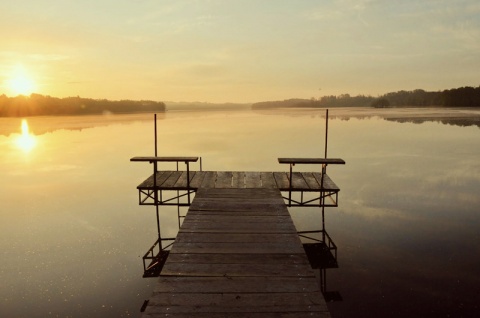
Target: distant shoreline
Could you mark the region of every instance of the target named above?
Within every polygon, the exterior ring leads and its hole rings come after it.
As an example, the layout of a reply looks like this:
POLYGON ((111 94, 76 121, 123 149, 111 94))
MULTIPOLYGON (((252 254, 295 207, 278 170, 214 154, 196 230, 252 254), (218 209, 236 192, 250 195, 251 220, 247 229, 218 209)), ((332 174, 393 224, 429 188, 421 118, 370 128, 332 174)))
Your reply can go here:
POLYGON ((267 101, 252 103, 220 103, 198 102, 164 102, 148 100, 142 100, 138 101, 128 100, 111 101, 106 99, 96 99, 76 97, 59 98, 37 94, 26 96, 9 97, 0 94, 0 117, 65 116, 115 114, 158 113, 172 111, 216 111, 249 110, 257 111, 291 109, 324 109, 353 108, 371 107, 375 109, 385 109, 436 108, 440 109, 449 108, 480 108, 480 86, 478 87, 464 87, 435 92, 429 92, 419 89, 411 91, 401 91, 389 93, 377 97, 361 95, 354 96, 343 94, 336 96, 323 96, 318 99, 313 98, 309 99, 295 98, 278 101, 267 101))
POLYGON ((95 99, 76 97, 59 98, 34 94, 27 96, 8 97, 5 95, 0 95, 0 117, 22 117, 45 116, 66 116, 89 115, 94 115, 126 113, 165 112, 165 103, 146 100, 136 101, 128 100, 112 101, 104 99, 95 99))

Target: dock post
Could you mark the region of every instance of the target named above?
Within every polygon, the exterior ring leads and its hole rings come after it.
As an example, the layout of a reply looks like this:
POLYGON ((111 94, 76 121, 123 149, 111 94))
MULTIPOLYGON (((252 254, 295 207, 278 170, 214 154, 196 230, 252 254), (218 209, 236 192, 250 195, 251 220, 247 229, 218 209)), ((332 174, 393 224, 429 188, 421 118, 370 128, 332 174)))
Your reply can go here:
POLYGON ((291 201, 292 185, 292 177, 293 179, 292 173, 293 165, 295 164, 291 163, 290 162, 289 175, 289 193, 288 206, 291 207, 291 201))
MULTIPOLYGON (((156 182, 157 166, 157 162, 155 161, 153 162, 154 168, 154 198, 156 210, 157 227, 158 237, 158 241, 160 252, 163 250, 161 236, 160 227, 160 218, 159 214, 158 197, 158 190, 156 182)), ((158 156, 158 152, 157 127, 157 115, 155 112, 154 117, 154 152, 156 158, 158 156)))
POLYGON ((154 198, 156 210, 157 229, 158 235, 158 240, 160 251, 161 253, 162 249, 162 244, 160 228, 159 206, 158 201, 158 190, 156 182, 157 167, 157 163, 155 160, 153 163, 154 171, 153 178, 154 198))
POLYGON ((154 146, 155 151, 154 153, 156 158, 157 156, 157 114, 154 114, 154 146))
POLYGON ((185 161, 187 173, 187 191, 188 201, 188 205, 192 204, 191 203, 190 190, 190 179, 189 162, 187 161, 185 161))
POLYGON ((325 141, 325 158, 327 158, 328 140, 328 121, 329 111, 330 110, 326 109, 326 124, 325 141))
MULTIPOLYGON (((323 164, 322 167, 321 189, 321 193, 322 217, 322 239, 325 244, 325 199, 326 195, 323 191, 323 187, 324 175, 326 174, 326 170, 327 164, 323 164)), ((327 108, 326 110, 326 118, 325 139, 325 147, 324 151, 325 155, 325 159, 327 158, 328 142, 328 114, 329 110, 327 108)))

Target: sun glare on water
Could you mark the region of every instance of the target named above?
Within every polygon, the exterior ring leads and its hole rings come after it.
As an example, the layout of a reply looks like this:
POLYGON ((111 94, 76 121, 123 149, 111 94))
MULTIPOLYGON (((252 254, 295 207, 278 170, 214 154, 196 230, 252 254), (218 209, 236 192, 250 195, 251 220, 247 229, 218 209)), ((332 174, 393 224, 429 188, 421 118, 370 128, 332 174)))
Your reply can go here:
POLYGON ((35 136, 29 132, 29 128, 28 123, 26 119, 22 120, 21 128, 22 132, 20 136, 17 138, 15 142, 17 147, 27 153, 31 151, 36 145, 37 144, 35 136))

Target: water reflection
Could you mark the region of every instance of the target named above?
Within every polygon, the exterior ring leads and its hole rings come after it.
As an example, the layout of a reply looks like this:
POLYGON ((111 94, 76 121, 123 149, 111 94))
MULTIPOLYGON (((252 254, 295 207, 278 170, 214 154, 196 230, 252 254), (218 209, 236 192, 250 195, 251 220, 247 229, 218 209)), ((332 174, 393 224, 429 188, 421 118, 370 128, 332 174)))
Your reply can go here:
MULTIPOLYGON (((330 118, 344 121, 348 121, 353 118, 366 120, 374 118, 380 118, 389 121, 403 123, 413 123, 418 124, 432 122, 441 123, 447 125, 459 126, 463 127, 474 126, 480 127, 480 108, 385 108, 381 109, 366 107, 352 107, 348 108, 332 108, 330 118)), ((252 112, 263 115, 268 115, 277 116, 280 114, 291 117, 301 117, 307 115, 313 117, 323 117, 324 109, 312 108, 287 108, 277 109, 274 108, 270 109, 256 109, 252 112)))
MULTIPOLYGON (((351 120, 334 119, 337 110, 330 110, 329 156, 342 158, 349 163, 341 168, 332 167, 329 173, 341 189, 339 207, 326 211, 328 230, 339 249, 339 268, 328 270, 328 287, 341 291, 343 302, 328 303, 333 317, 438 317, 442 316, 475 317, 479 312, 480 277, 477 272, 480 261, 480 191, 480 130, 476 127, 463 127, 427 122, 420 124, 389 122, 379 116, 361 120, 353 116, 359 110, 343 111, 351 120)), ((0 203, 0 254, 3 258, 0 273, 0 317, 68 316, 104 317, 138 316, 141 303, 151 295, 153 287, 140 277, 143 272, 141 260, 146 243, 156 238, 155 217, 138 204, 134 189, 152 169, 141 165, 133 165, 128 161, 132 156, 153 154, 152 115, 115 115, 118 121, 97 117, 28 118, 29 129, 38 137, 39 132, 52 132, 42 136, 42 144, 33 151, 43 152, 33 161, 17 160, 19 151, 13 142, 19 129, 19 119, 0 119, 0 203)), ((201 117, 170 112, 159 126, 159 154, 167 156, 192 155, 204 157, 204 170, 278 171, 277 157, 320 157, 323 152, 324 121, 318 117, 325 112, 304 111, 301 116, 292 117, 273 112, 268 116, 250 112, 205 114, 201 117)), ((162 214, 162 230, 168 238, 178 231, 177 212, 173 209, 162 214)), ((293 215, 297 229, 314 229, 309 207, 293 215)))
POLYGON ((472 126, 476 126, 480 128, 480 117, 473 117, 468 117, 451 118, 447 117, 437 117, 403 118, 386 118, 386 120, 402 123, 408 123, 421 124, 427 122, 436 122, 448 125, 464 127, 472 126))
MULTIPOLYGON (((123 124, 126 125, 136 122, 140 123, 141 122, 152 121, 153 114, 138 113, 136 114, 130 114, 120 115, 110 114, 96 115, 74 116, 43 116, 29 117, 28 122, 29 130, 34 131, 36 136, 42 135, 60 130, 82 131, 88 129, 98 127, 123 124)), ((19 129, 18 125, 17 118, 10 118, 0 117, 0 136, 8 136, 15 133, 18 133, 19 129)), ((158 120, 165 119, 166 115, 165 113, 159 113, 157 116, 158 120)))
POLYGON ((36 147, 37 143, 37 141, 35 136, 29 132, 29 128, 28 123, 26 119, 23 119, 21 125, 21 130, 22 132, 20 136, 15 139, 15 145, 25 153, 29 153, 32 149, 36 147))
POLYGON ((327 230, 318 230, 316 231, 299 232, 300 237, 304 240, 303 247, 307 256, 312 269, 318 273, 319 285, 322 293, 326 302, 335 302, 343 300, 340 292, 330 289, 327 284, 327 269, 340 268, 337 259, 337 247, 326 231, 327 230), (316 233, 322 236, 317 238, 313 236, 316 233))

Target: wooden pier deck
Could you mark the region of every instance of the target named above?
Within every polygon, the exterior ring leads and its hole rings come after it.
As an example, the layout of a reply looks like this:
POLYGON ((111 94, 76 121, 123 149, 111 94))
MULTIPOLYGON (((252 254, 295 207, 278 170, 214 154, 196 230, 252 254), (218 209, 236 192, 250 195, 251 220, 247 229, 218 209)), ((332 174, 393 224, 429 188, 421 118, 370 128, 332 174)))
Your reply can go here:
POLYGON ((158 282, 142 316, 143 318, 160 317, 330 317, 328 310, 317 280, 306 256, 295 227, 282 197, 279 189, 251 188, 202 188, 198 189, 173 245, 158 282))
MULTIPOLYGON (((186 190, 188 186, 193 190, 203 188, 275 188, 281 191, 289 191, 289 172, 262 172, 240 171, 189 171, 190 184, 187 185, 187 171, 169 171, 165 170, 156 172, 156 186, 161 190, 186 190)), ((292 172, 292 191, 319 191, 321 187, 322 174, 319 172, 292 172)), ((340 190, 326 173, 323 180, 323 190, 337 192, 340 190)), ((154 176, 153 174, 137 187, 140 190, 149 190, 154 188, 154 176)))

